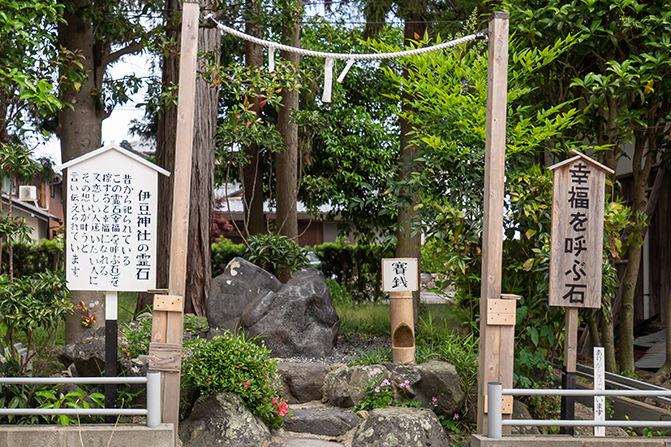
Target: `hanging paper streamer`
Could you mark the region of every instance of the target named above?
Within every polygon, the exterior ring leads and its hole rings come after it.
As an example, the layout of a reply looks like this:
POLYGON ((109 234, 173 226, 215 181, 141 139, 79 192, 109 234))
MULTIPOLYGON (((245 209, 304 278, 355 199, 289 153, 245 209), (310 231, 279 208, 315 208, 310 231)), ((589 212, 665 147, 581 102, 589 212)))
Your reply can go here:
POLYGON ((333 72, 334 58, 326 58, 325 65, 324 80, 324 84, 322 100, 325 103, 331 103, 332 84, 333 72))
POLYGON ((269 72, 271 72, 275 71, 275 47, 269 45, 268 50, 268 66, 269 72))
POLYGON ((339 76, 337 80, 338 83, 342 83, 346 75, 353 64, 354 64, 355 60, 353 59, 348 59, 345 67, 339 76))

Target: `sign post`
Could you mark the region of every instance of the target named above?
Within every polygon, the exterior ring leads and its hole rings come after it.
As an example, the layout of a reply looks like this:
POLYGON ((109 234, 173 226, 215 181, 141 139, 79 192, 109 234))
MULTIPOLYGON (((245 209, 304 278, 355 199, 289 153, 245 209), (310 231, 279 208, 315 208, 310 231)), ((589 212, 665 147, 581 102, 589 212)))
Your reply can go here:
MULTIPOLYGON (((105 314, 106 321, 105 376, 116 377, 118 291, 145 291, 155 288, 156 278, 155 260, 156 256, 156 229, 157 189, 158 173, 169 175, 167 171, 112 143, 54 168, 58 170, 67 169, 66 247, 66 276, 70 290, 106 291, 105 314)), ((116 385, 105 385, 105 408, 114 408, 116 404, 116 385)), ((115 422, 114 416, 106 418, 106 422, 115 422)))
MULTIPOLYGON (((599 308, 601 303, 602 263, 605 175, 614 171, 576 151, 572 151, 573 157, 550 167, 554 171, 553 188, 552 220, 549 288, 549 306, 565 306, 565 355, 562 385, 564 389, 575 389, 578 319, 579 308, 599 308)), ((565 420, 574 420, 574 397, 562 397, 561 417, 565 420)), ((561 433, 574 434, 574 427, 562 427, 561 433)))
POLYGON ((390 292, 391 330, 392 338, 392 354, 393 362, 402 364, 415 363, 415 347, 414 322, 412 292, 418 290, 418 267, 416 258, 382 259, 382 277, 383 291, 390 292))

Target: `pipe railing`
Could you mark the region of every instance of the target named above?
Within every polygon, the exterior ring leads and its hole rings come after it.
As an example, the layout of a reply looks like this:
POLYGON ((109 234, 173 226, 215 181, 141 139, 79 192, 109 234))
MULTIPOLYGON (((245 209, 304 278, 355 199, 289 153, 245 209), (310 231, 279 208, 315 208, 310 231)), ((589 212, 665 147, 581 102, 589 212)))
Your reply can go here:
POLYGON ((501 383, 488 382, 487 436, 492 439, 502 439, 502 426, 547 426, 570 427, 580 426, 593 427, 654 427, 671 428, 671 421, 643 421, 621 420, 598 421, 592 420, 550 420, 528 419, 502 419, 502 395, 521 396, 581 396, 585 397, 602 396, 625 396, 644 397, 671 396, 671 390, 591 390, 553 389, 503 389, 501 383))
POLYGON ((43 385, 64 384, 147 384, 147 409, 99 408, 61 408, 57 409, 49 408, 0 408, 0 415, 66 415, 71 416, 80 415, 135 416, 139 415, 147 417, 147 426, 151 428, 158 427, 161 423, 161 382, 160 371, 148 371, 146 377, 75 377, 71 378, 55 377, 39 377, 35 378, 27 377, 0 378, 0 385, 32 385, 39 384, 43 385))

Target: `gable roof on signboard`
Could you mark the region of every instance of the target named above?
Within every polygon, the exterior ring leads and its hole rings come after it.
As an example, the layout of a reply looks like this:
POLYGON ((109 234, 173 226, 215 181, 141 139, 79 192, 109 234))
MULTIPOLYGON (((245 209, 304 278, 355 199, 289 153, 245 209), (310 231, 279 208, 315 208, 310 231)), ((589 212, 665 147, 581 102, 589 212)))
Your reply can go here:
POLYGON ((605 172, 609 174, 614 174, 615 171, 602 164, 587 156, 573 149, 570 153, 575 156, 551 166, 547 169, 551 170, 555 170, 569 164, 572 164, 575 160, 580 159, 605 172))
POLYGON ((134 153, 117 145, 114 143, 102 147, 55 167, 54 170, 62 170, 82 162, 100 155, 110 150, 114 150, 149 168, 154 170, 166 176, 170 176, 170 172, 162 168, 134 153))

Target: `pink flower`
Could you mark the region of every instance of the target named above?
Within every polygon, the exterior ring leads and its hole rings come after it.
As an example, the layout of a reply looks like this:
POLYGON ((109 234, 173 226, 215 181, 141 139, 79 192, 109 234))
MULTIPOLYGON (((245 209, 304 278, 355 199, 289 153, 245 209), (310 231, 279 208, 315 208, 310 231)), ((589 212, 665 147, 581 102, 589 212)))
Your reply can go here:
POLYGON ((371 371, 368 373, 372 376, 374 376, 378 373, 375 371, 371 371))
POLYGON ((385 378, 381 383, 380 385, 383 386, 389 386, 390 384, 390 382, 385 378))
POLYGON ((284 417, 288 412, 288 406, 285 401, 282 401, 278 408, 278 413, 280 417, 284 417))
POLYGON ((380 392, 380 387, 378 386, 375 387, 375 392, 378 393, 380 392))
POLYGON ((454 419, 458 419, 459 418, 459 414, 457 413, 456 412, 453 416, 454 419))
POLYGON ((246 381, 244 387, 246 391, 250 383, 250 380, 248 380, 246 381))

